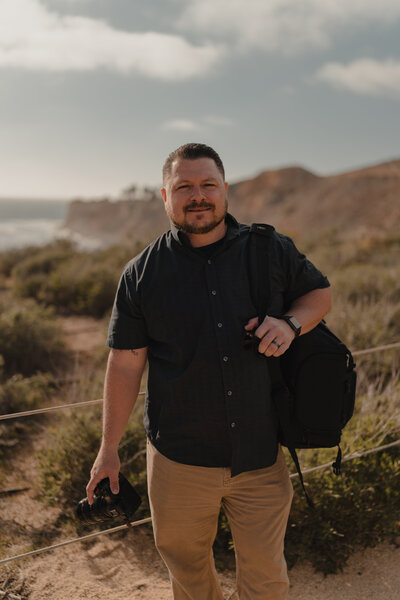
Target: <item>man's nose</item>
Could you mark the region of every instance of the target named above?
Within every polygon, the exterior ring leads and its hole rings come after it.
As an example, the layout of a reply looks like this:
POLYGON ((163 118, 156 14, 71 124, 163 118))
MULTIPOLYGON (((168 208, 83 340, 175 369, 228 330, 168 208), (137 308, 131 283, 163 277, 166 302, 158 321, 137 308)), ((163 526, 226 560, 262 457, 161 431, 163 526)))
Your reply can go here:
POLYGON ((203 200, 205 197, 204 191, 200 185, 194 185, 192 189, 192 200, 199 201, 203 200))

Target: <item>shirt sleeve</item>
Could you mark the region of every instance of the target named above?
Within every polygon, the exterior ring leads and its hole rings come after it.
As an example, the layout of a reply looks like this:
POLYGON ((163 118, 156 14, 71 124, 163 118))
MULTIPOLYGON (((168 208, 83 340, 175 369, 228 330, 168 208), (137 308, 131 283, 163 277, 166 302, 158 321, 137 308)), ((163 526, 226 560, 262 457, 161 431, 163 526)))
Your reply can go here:
POLYGON ((123 273, 120 279, 113 307, 109 325, 107 341, 107 346, 117 349, 133 349, 145 347, 149 346, 149 338, 146 323, 140 305, 140 299, 136 283, 135 270, 129 266, 123 273))
POLYGON ((296 299, 315 289, 328 288, 330 284, 326 276, 323 275, 296 247, 290 237, 281 235, 281 240, 284 252, 283 256, 286 274, 286 288, 284 296, 285 304, 288 307, 296 299))

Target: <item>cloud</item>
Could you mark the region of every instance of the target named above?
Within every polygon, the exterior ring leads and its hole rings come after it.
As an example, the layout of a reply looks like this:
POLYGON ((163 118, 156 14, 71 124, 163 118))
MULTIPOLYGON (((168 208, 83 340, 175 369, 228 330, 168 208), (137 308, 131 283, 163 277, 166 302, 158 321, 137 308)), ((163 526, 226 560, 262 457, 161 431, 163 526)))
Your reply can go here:
POLYGON ((187 0, 177 26, 182 31, 191 30, 211 36, 227 39, 242 52, 255 48, 267 51, 277 51, 283 54, 292 54, 299 51, 330 46, 336 33, 347 29, 351 33, 361 27, 368 25, 391 24, 400 18, 400 2, 396 0, 354 0, 248 0, 230 0, 228 5, 225 0, 187 0))
POLYGON ((346 65, 336 62, 327 63, 317 71, 315 78, 325 82, 339 89, 343 89, 362 94, 366 94, 376 96, 400 96, 400 60, 388 59, 380 61, 374 59, 364 58, 352 62, 346 65))
POLYGON ((181 131, 186 132, 197 131, 202 128, 192 120, 184 119, 171 119, 162 124, 162 128, 166 130, 170 130, 181 131))
POLYGON ((93 5, 94 0, 47 0, 47 4, 54 5, 73 5, 84 4, 88 4, 92 3, 93 5))
POLYGON ((224 116, 206 115, 201 117, 197 121, 181 118, 172 119, 167 121, 162 124, 162 129, 167 130, 172 130, 184 132, 192 132, 201 131, 205 132, 211 128, 222 127, 230 127, 234 124, 232 120, 224 116))
POLYGON ((154 32, 134 33, 115 29, 104 21, 80 16, 62 16, 47 9, 40 0, 2 0, 0 4, 0 67, 17 67, 32 70, 57 71, 87 71, 103 67, 123 73, 135 72, 159 79, 168 80, 178 80, 205 75, 211 71, 223 56, 223 50, 221 45, 209 43, 202 46, 193 46, 181 36, 154 32))

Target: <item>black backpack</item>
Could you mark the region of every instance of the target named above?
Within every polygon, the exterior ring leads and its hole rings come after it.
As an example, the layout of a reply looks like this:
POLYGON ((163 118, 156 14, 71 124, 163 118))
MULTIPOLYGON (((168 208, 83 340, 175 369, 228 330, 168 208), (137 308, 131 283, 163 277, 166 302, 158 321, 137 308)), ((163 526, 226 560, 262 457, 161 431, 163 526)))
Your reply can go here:
MULTIPOLYGON (((339 446, 336 459, 332 466, 336 475, 340 474, 341 455, 340 442, 342 430, 352 416, 354 410, 356 383, 355 364, 351 353, 344 343, 322 321, 313 330, 294 339, 289 348, 280 358, 266 358, 272 381, 272 394, 278 422, 280 443, 288 448, 295 463, 304 492, 310 506, 314 506, 306 491, 297 455, 296 448, 321 448, 339 446)), ((261 322, 267 312, 270 301, 269 276, 270 266, 265 258, 270 256, 269 248, 274 241, 274 229, 271 225, 253 224, 250 229, 249 242, 249 272, 251 292, 261 322)))

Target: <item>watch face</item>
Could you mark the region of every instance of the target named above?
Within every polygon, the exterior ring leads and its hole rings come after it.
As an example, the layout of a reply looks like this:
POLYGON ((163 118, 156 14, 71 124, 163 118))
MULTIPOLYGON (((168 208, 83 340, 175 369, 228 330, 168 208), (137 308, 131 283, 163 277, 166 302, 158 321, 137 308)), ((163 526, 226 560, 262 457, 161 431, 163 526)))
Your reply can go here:
POLYGON ((296 329, 301 329, 301 325, 297 319, 293 316, 291 316, 290 319, 291 322, 296 329))
POLYGON ((283 318, 290 326, 295 332, 296 336, 298 336, 301 332, 301 325, 299 321, 293 316, 289 315, 285 315, 283 318))

